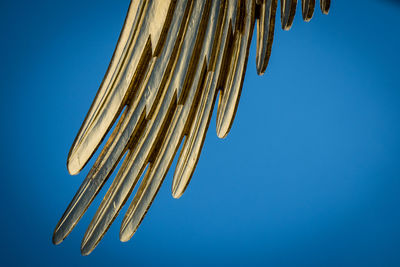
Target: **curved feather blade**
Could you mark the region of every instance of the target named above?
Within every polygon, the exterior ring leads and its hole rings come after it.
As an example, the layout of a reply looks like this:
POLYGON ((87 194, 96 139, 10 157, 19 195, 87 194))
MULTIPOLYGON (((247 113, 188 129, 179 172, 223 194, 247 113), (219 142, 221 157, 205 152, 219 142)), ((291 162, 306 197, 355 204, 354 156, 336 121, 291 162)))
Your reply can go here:
POLYGON ((313 16, 315 7, 315 0, 302 0, 302 12, 303 20, 307 22, 311 20, 313 16))
POLYGON ((291 27, 292 26, 296 10, 297 2, 297 0, 281 0, 281 19, 282 29, 285 30, 289 30, 291 27))
POLYGON ((259 18, 257 18, 257 46, 256 61, 257 73, 260 75, 264 74, 268 65, 269 60, 271 52, 273 42, 275 25, 275 21, 277 5, 277 0, 264 0, 259 6, 259 18))
POLYGON ((206 82, 196 114, 196 119, 194 120, 189 134, 186 138, 178 160, 174 175, 172 189, 172 195, 175 199, 181 197, 186 189, 193 174, 199 158, 209 124, 216 97, 216 92, 212 83, 214 77, 213 72, 209 72, 206 78, 206 82))
POLYGON ((255 14, 255 1, 246 1, 245 11, 245 15, 243 19, 243 26, 235 33, 234 38, 233 47, 231 55, 231 60, 229 66, 229 71, 223 88, 220 95, 217 113, 217 126, 216 128, 218 137, 222 138, 226 137, 233 123, 239 101, 245 73, 248 59, 250 44, 254 26, 255 14))
POLYGON ((330 7, 331 3, 331 0, 320 0, 320 5, 322 13, 326 15, 329 14, 330 7))

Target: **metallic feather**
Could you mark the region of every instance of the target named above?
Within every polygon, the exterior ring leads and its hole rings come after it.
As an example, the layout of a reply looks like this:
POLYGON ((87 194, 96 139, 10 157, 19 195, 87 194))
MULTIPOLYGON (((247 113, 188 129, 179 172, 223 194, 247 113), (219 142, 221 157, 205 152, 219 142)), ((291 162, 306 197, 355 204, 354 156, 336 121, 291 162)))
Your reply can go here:
POLYGON ((307 22, 311 20, 313 16, 314 12, 315 4, 315 0, 302 0, 302 13, 304 21, 308 21, 307 22))
POLYGON ((267 67, 269 60, 271 52, 274 35, 275 24, 275 20, 277 5, 277 0, 265 0, 260 4, 259 9, 259 17, 257 20, 257 44, 256 65, 258 74, 260 75, 264 73, 267 67))
POLYGON ((297 4, 297 0, 281 0, 281 19, 282 29, 285 30, 289 30, 291 27, 292 26, 296 11, 297 4))

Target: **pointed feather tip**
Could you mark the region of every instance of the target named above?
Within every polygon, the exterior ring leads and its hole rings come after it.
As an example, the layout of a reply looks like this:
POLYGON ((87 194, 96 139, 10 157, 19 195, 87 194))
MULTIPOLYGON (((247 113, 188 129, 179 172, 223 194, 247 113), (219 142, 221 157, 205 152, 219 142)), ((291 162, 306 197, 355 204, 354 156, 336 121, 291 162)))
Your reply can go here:
POLYGON ((302 18, 303 16, 303 21, 308 22, 306 23, 310 22, 313 17, 313 10, 310 14, 309 11, 303 11, 302 18))
POLYGON ((84 256, 86 256, 92 253, 92 252, 95 248, 98 245, 94 243, 90 237, 88 237, 85 235, 82 241, 81 248, 81 254, 84 256), (94 244, 96 245, 93 245, 94 244))
POLYGON ((257 74, 260 75, 264 74, 263 73, 263 65, 261 59, 261 55, 262 57, 261 51, 257 51, 262 49, 258 47, 257 48, 256 65, 257 74))
POLYGON ((70 175, 78 175, 81 170, 83 166, 82 165, 80 162, 79 157, 75 156, 69 156, 67 160, 67 168, 70 175))
POLYGON ((260 76, 264 75, 267 69, 269 61, 269 55, 263 55, 263 60, 261 60, 262 56, 260 54, 257 59, 256 57, 256 70, 258 75, 260 76))
POLYGON ((124 243, 129 241, 131 239, 131 235, 129 235, 125 229, 127 228, 123 229, 125 230, 121 230, 119 238, 121 242, 125 242, 124 243))
POLYGON ((324 0, 326 1, 321 1, 320 5, 322 13, 322 14, 327 15, 329 14, 330 8, 330 0, 324 0))
POLYGON ((182 183, 184 174, 185 173, 183 168, 181 164, 178 164, 175 170, 175 172, 173 178, 172 188, 171 189, 172 193, 172 197, 175 199, 179 199, 183 194, 186 188, 186 184, 182 183))
POLYGON ((172 188, 172 197, 175 199, 179 199, 183 194, 185 190, 186 189, 182 188, 178 182, 174 182, 176 181, 174 178, 173 182, 174 180, 172 188))
POLYGON ((261 59, 261 52, 257 51, 256 62, 256 69, 257 73, 259 76, 263 74, 263 68, 262 64, 263 66, 261 59))
POLYGON ((183 194, 183 192, 172 192, 172 197, 175 199, 180 199, 183 194))
POLYGON ((58 245, 63 242, 64 239, 63 234, 62 236, 58 230, 57 232, 57 227, 53 234, 52 238, 52 242, 54 245, 58 245))
POLYGON ((93 250, 92 248, 91 250, 86 247, 81 247, 81 254, 82 256, 86 256, 90 255, 93 250))
POLYGON ((220 118, 218 119, 217 120, 217 125, 216 129, 217 135, 220 139, 224 139, 228 134, 230 129, 229 126, 229 124, 224 119, 220 118))
POLYGON ((259 66, 257 66, 257 74, 260 76, 264 75, 266 68, 263 68, 259 66))
POLYGON ((283 17, 282 19, 281 17, 281 26, 282 30, 287 31, 289 31, 291 28, 293 24, 293 19, 291 19, 287 17, 283 17))
POLYGON ((291 29, 292 25, 293 24, 282 24, 282 30, 287 31, 289 31, 291 29))
POLYGON ((125 217, 122 223, 119 235, 119 238, 121 242, 128 242, 133 236, 135 234, 138 227, 138 225, 136 225, 134 229, 133 229, 132 225, 131 221, 125 221, 125 217))
POLYGON ((329 7, 326 9, 322 9, 322 14, 327 15, 328 15, 330 10, 329 7))

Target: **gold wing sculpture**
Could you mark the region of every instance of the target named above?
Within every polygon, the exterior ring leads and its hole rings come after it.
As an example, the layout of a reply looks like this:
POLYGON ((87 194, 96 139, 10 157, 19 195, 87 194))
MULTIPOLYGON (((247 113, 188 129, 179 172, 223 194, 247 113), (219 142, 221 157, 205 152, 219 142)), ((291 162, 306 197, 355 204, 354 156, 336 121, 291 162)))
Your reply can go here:
MULTIPOLYGON (((102 83, 69 153, 67 166, 71 175, 78 174, 91 158, 110 130, 111 134, 94 164, 55 229, 53 239, 54 244, 60 244, 76 225, 121 160, 122 164, 88 228, 82 242, 81 253, 87 256, 98 244, 116 217, 135 187, 139 187, 124 217, 120 231, 120 241, 127 241, 132 237, 144 217, 159 189, 182 142, 182 146, 173 179, 172 196, 178 199, 184 192, 192 176, 199 158, 215 103, 219 92, 217 115, 217 135, 222 139, 228 134, 234 119, 240 97, 254 26, 257 22, 257 42, 256 65, 258 74, 263 74, 267 67, 273 41, 277 0, 132 0, 126 18, 116 49, 102 83), (144 172, 142 182, 137 183, 144 172)), ((281 0, 281 21, 283 30, 288 30, 292 25, 298 0, 281 0)), ((302 13, 304 21, 309 21, 313 15, 316 0, 302 0, 302 13)), ((329 12, 330 0, 320 0, 321 9, 324 14, 329 12)))

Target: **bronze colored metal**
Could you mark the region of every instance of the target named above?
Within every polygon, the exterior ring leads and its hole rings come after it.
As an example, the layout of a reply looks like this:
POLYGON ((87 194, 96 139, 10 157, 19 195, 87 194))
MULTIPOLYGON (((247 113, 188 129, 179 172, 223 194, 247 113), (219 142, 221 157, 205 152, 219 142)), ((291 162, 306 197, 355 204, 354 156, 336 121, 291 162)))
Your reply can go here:
POLYGON ((320 4, 322 13, 327 15, 329 12, 330 8, 331 0, 320 0, 320 4))
POLYGON ((296 11, 297 4, 297 0, 281 0, 281 19, 282 29, 285 30, 289 30, 291 27, 292 26, 296 11))
MULTIPOLYGON (((68 169, 71 174, 78 174, 93 155, 115 123, 115 127, 96 161, 56 227, 52 240, 57 245, 65 239, 78 222, 118 164, 123 159, 122 165, 93 218, 84 237, 81 248, 82 254, 87 255, 96 247, 129 197, 144 172, 144 176, 123 220, 120 232, 120 241, 128 241, 133 235, 144 217, 164 179, 183 139, 185 140, 181 149, 172 184, 172 196, 178 199, 184 192, 193 174, 200 155, 216 99, 219 92, 217 115, 217 134, 221 139, 227 135, 233 123, 239 100, 246 68, 253 28, 257 19, 257 43, 256 64, 259 75, 265 72, 272 48, 277 0, 133 0, 130 5, 122 32, 109 67, 92 105, 71 148, 68 158, 68 169)), ((282 27, 287 30, 292 24, 298 0, 281 0, 282 27)), ((303 20, 311 20, 316 0, 302 0, 303 20)), ((327 14, 330 4, 330 0, 321 0, 321 9, 327 14)))
POLYGON ((303 20, 308 22, 309 21, 311 20, 314 12, 315 4, 315 0, 302 0, 302 10, 303 20))
POLYGON ((267 67, 271 52, 274 35, 275 24, 275 20, 277 4, 277 0, 265 0, 260 4, 259 9, 259 17, 257 20, 257 48, 256 61, 257 71, 259 75, 262 75, 265 71, 267 67))

